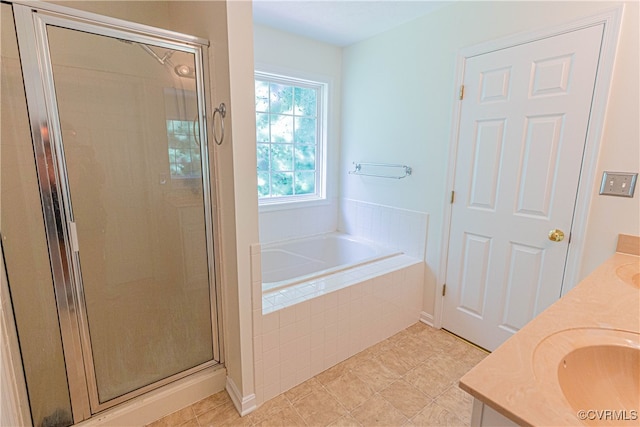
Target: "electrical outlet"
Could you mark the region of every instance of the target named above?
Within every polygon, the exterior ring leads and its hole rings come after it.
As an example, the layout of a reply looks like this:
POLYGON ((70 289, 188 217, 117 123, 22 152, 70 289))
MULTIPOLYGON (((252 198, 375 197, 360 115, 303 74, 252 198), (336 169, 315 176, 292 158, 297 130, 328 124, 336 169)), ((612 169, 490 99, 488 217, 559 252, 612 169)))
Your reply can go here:
POLYGON ((638 174, 634 173, 608 172, 604 171, 599 194, 604 195, 627 197, 633 197, 636 182, 638 174))

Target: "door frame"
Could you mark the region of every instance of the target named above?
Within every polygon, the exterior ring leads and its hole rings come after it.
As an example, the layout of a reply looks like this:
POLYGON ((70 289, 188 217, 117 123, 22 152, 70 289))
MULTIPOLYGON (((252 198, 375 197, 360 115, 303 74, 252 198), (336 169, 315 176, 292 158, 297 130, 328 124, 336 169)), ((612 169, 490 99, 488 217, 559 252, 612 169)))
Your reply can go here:
MULTIPOLYGON (((598 156, 607 107, 624 8, 624 3, 616 7, 607 9, 596 14, 562 24, 533 31, 529 31, 463 48, 458 51, 456 63, 456 77, 453 96, 458 97, 463 82, 467 59, 476 56, 528 43, 597 25, 604 24, 603 35, 588 127, 571 229, 571 238, 564 270, 564 277, 561 289, 562 296, 577 284, 585 245, 584 235, 587 227, 589 210, 593 194, 598 156)), ((458 100, 453 107, 449 144, 449 155, 443 213, 443 224, 441 238, 441 253, 435 292, 434 317, 434 326, 441 329, 444 309, 444 298, 442 290, 446 281, 452 210, 451 193, 454 189, 454 181, 457 163, 457 153, 462 103, 458 100)))

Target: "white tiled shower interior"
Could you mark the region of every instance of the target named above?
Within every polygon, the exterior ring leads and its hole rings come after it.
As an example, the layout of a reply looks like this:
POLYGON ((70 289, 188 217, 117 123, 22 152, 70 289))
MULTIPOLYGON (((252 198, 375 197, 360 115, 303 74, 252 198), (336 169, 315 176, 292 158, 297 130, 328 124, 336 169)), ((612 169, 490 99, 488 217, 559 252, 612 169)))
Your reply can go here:
POLYGON ((266 294, 262 293, 261 256, 260 244, 251 245, 254 349, 256 398, 259 405, 344 360, 413 324, 420 318, 425 270, 424 264, 428 214, 349 199, 341 199, 337 225, 328 214, 324 220, 317 214, 317 207, 312 209, 318 222, 313 228, 296 226, 299 215, 304 214, 306 208, 261 213, 261 242, 270 242, 332 231, 336 229, 402 251, 404 255, 393 257, 297 286, 289 290, 266 294))

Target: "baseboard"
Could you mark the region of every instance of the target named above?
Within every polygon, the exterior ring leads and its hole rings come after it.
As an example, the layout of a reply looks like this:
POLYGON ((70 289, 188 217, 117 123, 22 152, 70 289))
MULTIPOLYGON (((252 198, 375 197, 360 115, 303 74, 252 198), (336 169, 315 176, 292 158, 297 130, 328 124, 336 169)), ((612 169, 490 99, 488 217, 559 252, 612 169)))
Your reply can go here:
POLYGON ((119 405, 76 425, 81 427, 96 426, 136 426, 145 425, 188 406, 211 395, 224 390, 226 371, 223 367, 215 366, 196 373, 186 378, 174 382, 154 391, 145 394, 119 405))
POLYGON ((234 405, 241 416, 244 416, 254 411, 257 407, 257 402, 255 393, 248 395, 243 397, 239 391, 237 387, 231 378, 227 376, 226 383, 226 389, 234 405))
POLYGON ((424 323, 432 327, 434 327, 434 316, 431 314, 430 314, 423 311, 420 314, 420 322, 424 323))

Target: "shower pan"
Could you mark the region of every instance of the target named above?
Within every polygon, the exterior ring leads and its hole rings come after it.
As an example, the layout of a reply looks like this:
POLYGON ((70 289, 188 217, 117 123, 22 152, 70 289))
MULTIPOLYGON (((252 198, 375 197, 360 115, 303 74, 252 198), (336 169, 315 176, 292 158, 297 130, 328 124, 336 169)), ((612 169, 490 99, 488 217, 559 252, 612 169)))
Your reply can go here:
POLYGON ((220 363, 212 202, 204 86, 207 40, 60 7, 11 3, 2 3, 2 176, 1 233, 33 424, 37 426, 66 426, 86 419, 120 403, 220 363))

